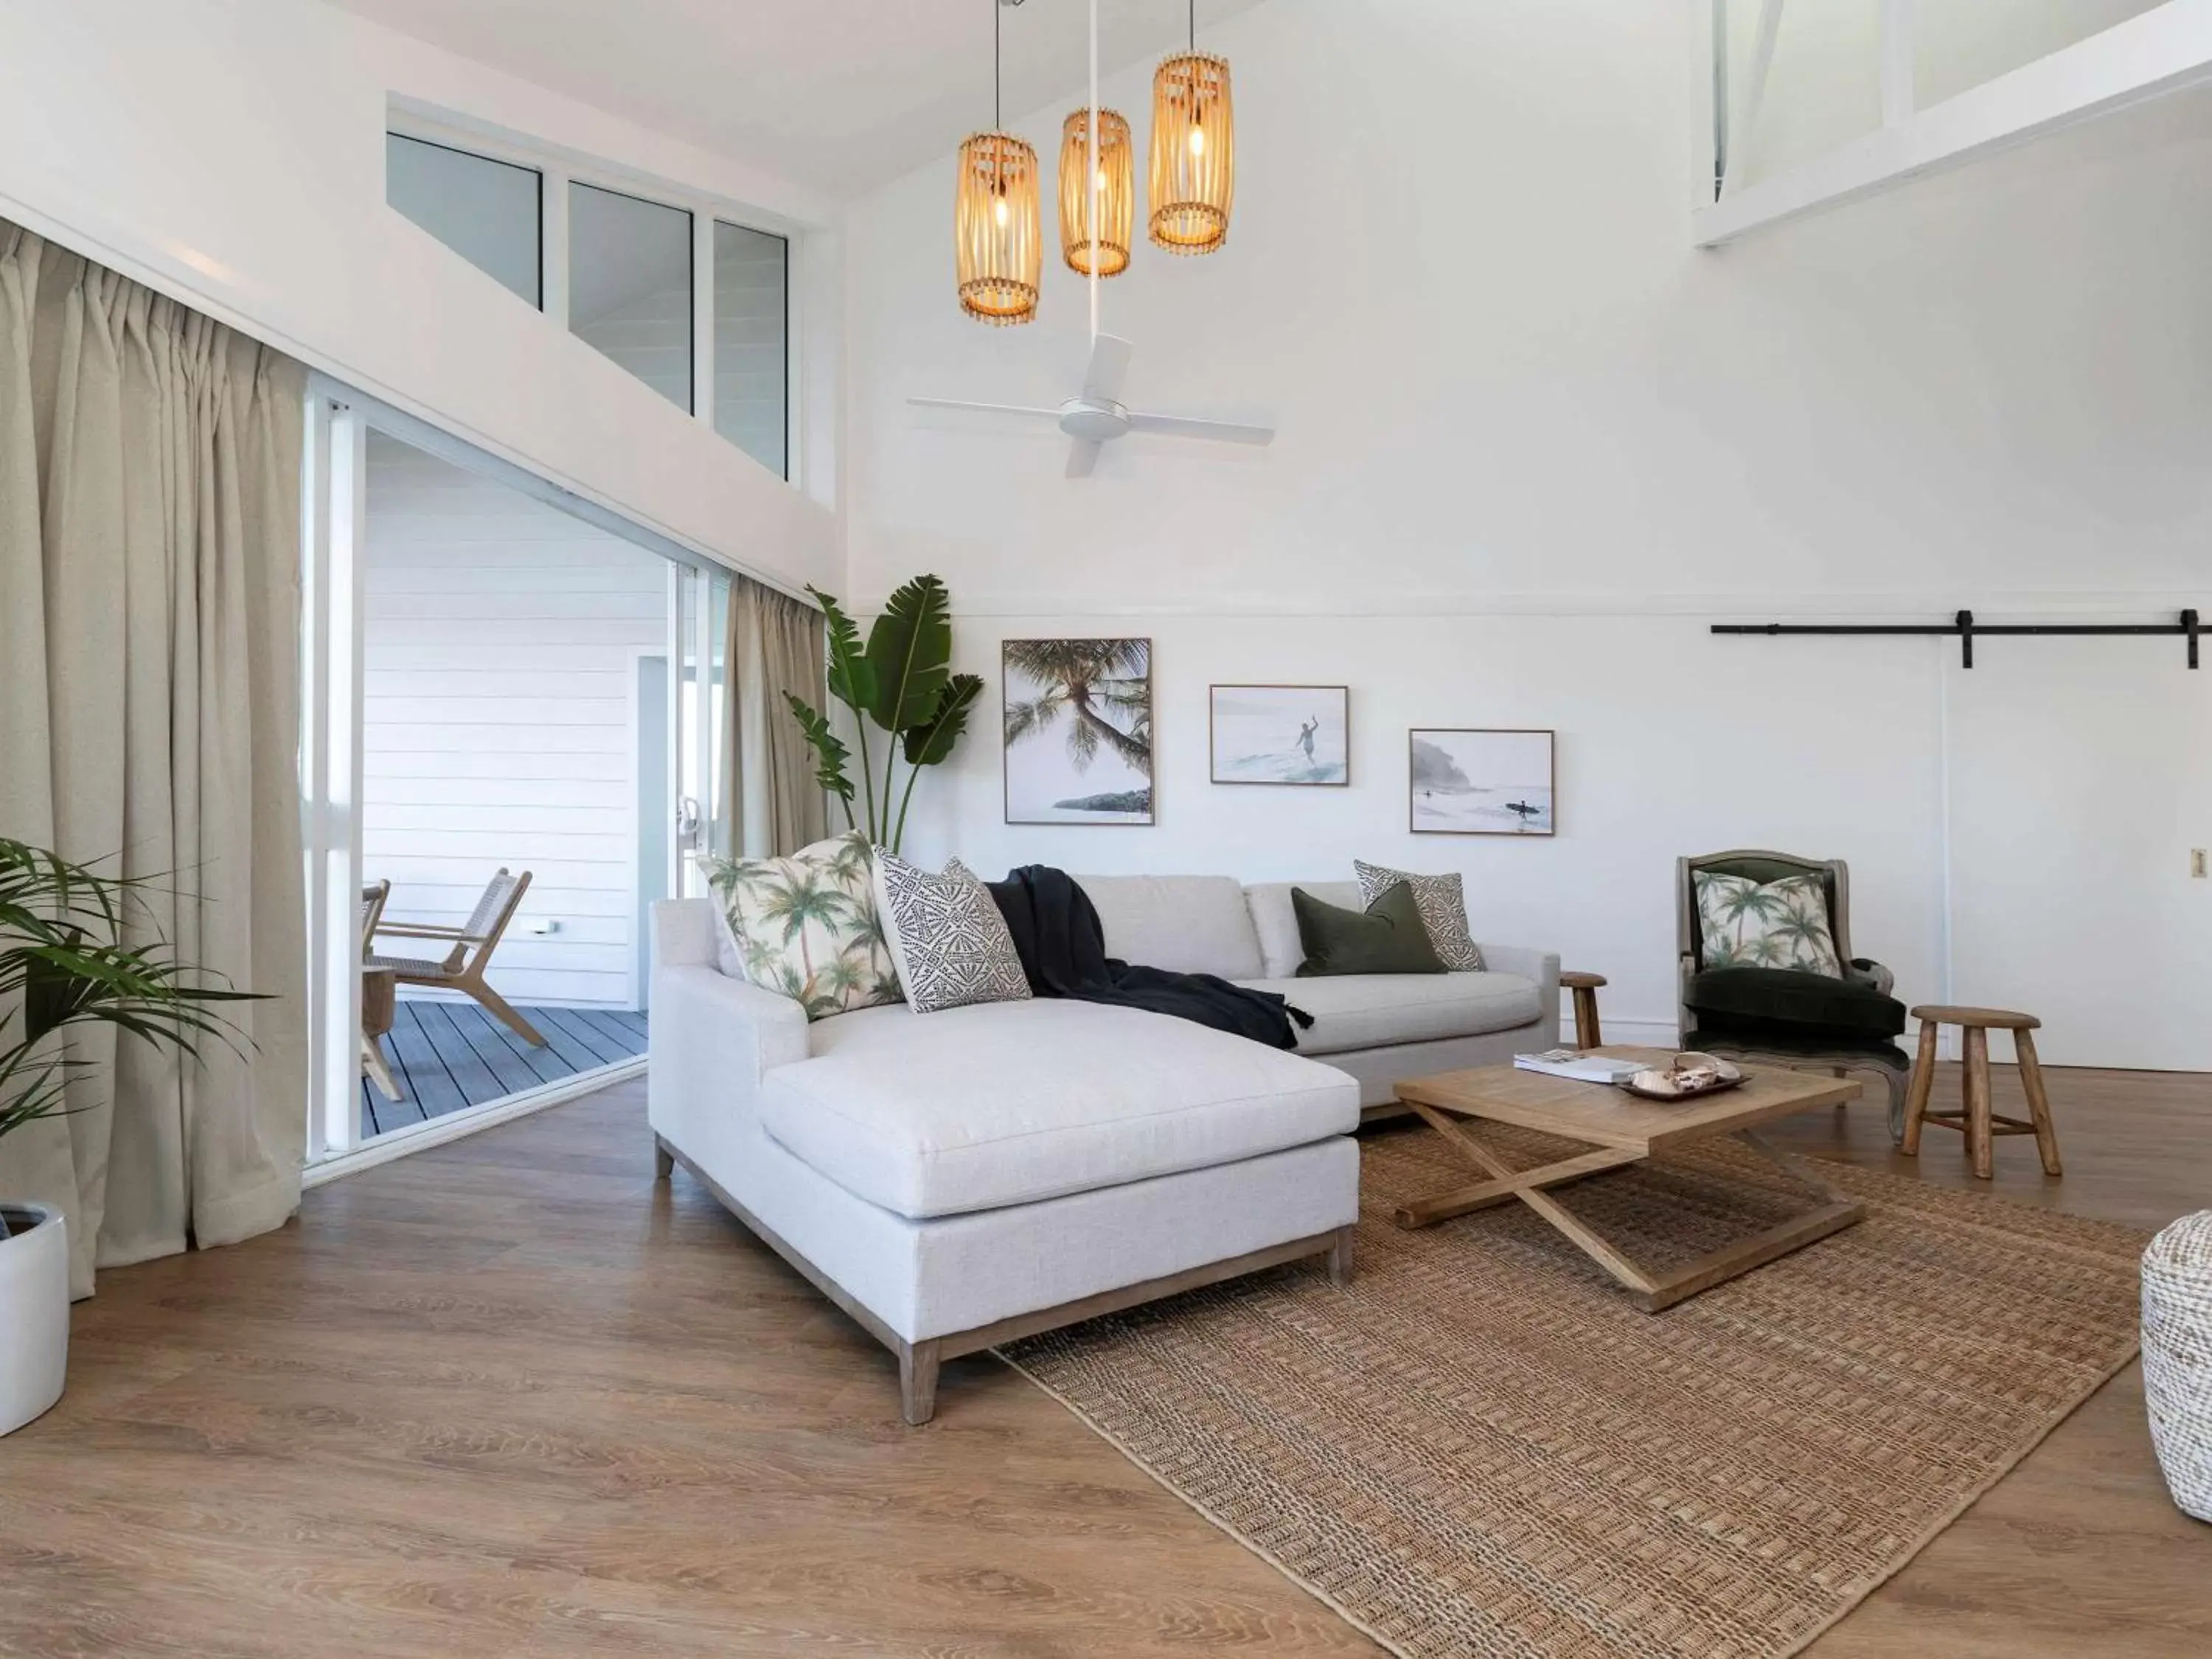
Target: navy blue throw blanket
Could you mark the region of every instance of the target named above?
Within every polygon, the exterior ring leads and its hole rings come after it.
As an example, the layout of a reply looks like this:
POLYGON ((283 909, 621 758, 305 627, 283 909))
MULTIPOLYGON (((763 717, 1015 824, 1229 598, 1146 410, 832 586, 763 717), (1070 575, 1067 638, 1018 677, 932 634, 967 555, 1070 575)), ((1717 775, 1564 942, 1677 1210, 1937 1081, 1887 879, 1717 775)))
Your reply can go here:
POLYGON ((1291 1021, 1310 1027, 1312 1018, 1279 994, 1242 988, 1211 975, 1173 972, 1106 957, 1101 921, 1088 896, 1066 872, 1049 866, 1030 866, 1012 871, 1005 880, 987 884, 1012 935, 1034 995, 1128 1006, 1185 1018, 1285 1050, 1297 1046, 1291 1021))

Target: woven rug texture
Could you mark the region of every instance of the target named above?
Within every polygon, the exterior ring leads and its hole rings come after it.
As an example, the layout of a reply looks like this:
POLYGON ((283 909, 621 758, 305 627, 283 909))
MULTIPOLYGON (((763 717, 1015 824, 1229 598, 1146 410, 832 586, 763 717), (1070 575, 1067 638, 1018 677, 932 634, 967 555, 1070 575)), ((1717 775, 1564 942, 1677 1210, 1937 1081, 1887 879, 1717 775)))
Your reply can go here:
MULTIPOLYGON (((1776 1659, 1797 1651, 1894 1572, 2136 1353, 2140 1232, 1835 1164, 1809 1166, 1869 1209, 1861 1224, 1658 1315, 1641 1313, 1603 1272, 1518 1201, 1408 1233, 1389 1221, 1395 1205, 1476 1178, 1430 1131, 1401 1127, 1366 1137, 1355 1277, 1343 1290, 1302 1264, 1026 1340, 1002 1354, 1176 1495, 1405 1659, 1776 1659)), ((1560 1198, 1610 1240, 1655 1261, 1683 1259, 1779 1220, 1808 1202, 1731 1142, 1562 1188, 1560 1198)), ((1485 1136, 1521 1165, 1574 1150, 1535 1135, 1485 1125, 1485 1136)))

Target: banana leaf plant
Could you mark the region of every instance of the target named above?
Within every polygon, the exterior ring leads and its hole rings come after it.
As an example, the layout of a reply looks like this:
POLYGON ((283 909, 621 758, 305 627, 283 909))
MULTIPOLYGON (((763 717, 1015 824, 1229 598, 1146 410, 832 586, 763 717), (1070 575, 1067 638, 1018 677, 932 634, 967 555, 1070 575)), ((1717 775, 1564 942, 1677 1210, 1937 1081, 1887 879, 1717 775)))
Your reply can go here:
POLYGON ((873 843, 899 850, 915 783, 924 768, 943 763, 954 748, 984 687, 980 676, 951 672, 951 632, 947 588, 939 577, 927 574, 910 580, 893 592, 863 644, 857 627, 833 597, 814 587, 809 590, 824 611, 828 643, 827 690, 850 710, 858 744, 858 787, 849 769, 854 757, 825 712, 787 691, 787 701, 816 753, 819 785, 839 799, 848 828, 864 830, 873 843), (869 737, 871 725, 885 733, 880 783, 869 737), (903 787, 899 787, 898 762, 906 761, 903 787))
MULTIPOLYGON (((104 1023, 129 1036, 196 1056, 200 1041, 212 1036, 236 1048, 235 1030, 215 1005, 256 999, 252 994, 199 982, 206 977, 178 960, 166 944, 126 945, 125 930, 149 883, 145 878, 107 876, 20 841, 0 837, 0 1139, 35 1121, 81 1109, 68 1100, 68 1084, 92 1066, 51 1039, 72 1026, 104 1023)), ((9 1236, 4 1213, 0 1213, 0 1239, 9 1236)))

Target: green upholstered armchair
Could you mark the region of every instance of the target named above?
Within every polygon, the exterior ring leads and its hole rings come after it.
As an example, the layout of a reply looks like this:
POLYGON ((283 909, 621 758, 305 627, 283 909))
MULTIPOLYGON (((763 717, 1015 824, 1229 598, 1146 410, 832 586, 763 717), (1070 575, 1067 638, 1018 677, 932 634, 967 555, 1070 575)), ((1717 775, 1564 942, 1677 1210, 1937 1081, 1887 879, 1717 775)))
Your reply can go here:
POLYGON ((1677 902, 1680 1042, 1685 1048, 1794 1069, 1877 1074, 1887 1091, 1892 1138, 1900 1138, 1910 1060, 1894 1040, 1905 1028, 1905 1008, 1891 995, 1894 975, 1879 963, 1853 957, 1850 929, 1848 869, 1843 860, 1817 860, 1768 850, 1741 849, 1677 860, 1677 902), (1700 872, 1731 875, 1765 884, 1795 876, 1813 876, 1824 893, 1837 957, 1846 968, 1842 980, 1790 969, 1741 966, 1708 968, 1702 959, 1702 933, 1694 881, 1700 872))

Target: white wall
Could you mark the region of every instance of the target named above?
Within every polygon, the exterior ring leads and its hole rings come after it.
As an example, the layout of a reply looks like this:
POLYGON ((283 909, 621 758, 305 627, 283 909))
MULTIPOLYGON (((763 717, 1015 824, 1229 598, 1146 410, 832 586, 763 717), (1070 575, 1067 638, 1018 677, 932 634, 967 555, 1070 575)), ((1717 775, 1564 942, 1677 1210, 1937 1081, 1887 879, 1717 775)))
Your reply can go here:
MULTIPOLYGON (((810 278, 835 290, 837 245, 830 204, 728 158, 714 155, 307 0, 0 0, 0 210, 382 398, 678 540, 787 583, 832 580, 838 556, 835 471, 826 443, 811 444, 807 493, 792 489, 384 205, 384 133, 391 100, 448 112, 478 126, 686 186, 825 234, 808 240, 810 278)), ((821 375, 808 416, 809 436, 822 435, 839 361, 832 337, 813 359, 821 375)), ((834 331, 833 306, 808 311, 834 331)))
MULTIPOLYGON (((1073 392, 1085 351, 1081 284, 1050 268, 1038 325, 988 331, 957 314, 946 252, 949 156, 858 205, 848 219, 850 592, 864 608, 916 570, 951 582, 964 657, 992 682, 981 732, 917 807, 917 848, 1085 867, 1340 875, 1354 854, 1468 872, 1483 930, 1563 946, 1575 965, 1607 973, 1609 1024, 1671 1019, 1672 861, 1678 854, 1763 843, 1852 861, 1857 945, 1893 963, 1906 998, 2017 999, 2051 1012, 2053 1058, 2120 1060, 2199 1024, 2203 982, 2138 986, 2120 1054, 2112 1019, 2069 1000, 2074 933, 2037 930, 2024 895, 2054 878, 2033 836, 1999 837, 1985 854, 2006 914, 1945 854, 1946 828, 2042 809, 1944 745, 1946 653, 1934 642, 1714 640, 1711 620, 2109 615, 2137 621, 2198 602, 2212 527, 2212 222, 2189 210, 2212 176, 2212 106, 2175 100, 1710 254, 1688 246, 1692 71, 1683 9, 1571 0, 1472 7, 1437 0, 1274 0, 1207 33, 1236 71, 1240 164, 1236 228, 1220 255, 1176 260, 1147 246, 1105 295, 1107 328, 1134 339, 1133 407, 1273 421, 1281 436, 1261 453, 1127 438, 1082 483, 1061 477, 1062 439, 1000 420, 912 411, 910 393, 1048 404, 1073 392), (996 640, 1048 631, 1152 635, 1158 662, 1159 827, 1012 830, 999 823, 996 640), (1549 844, 1409 838, 1403 829, 1404 731, 1409 724, 1559 727, 1561 836, 1549 844), (1246 678, 1350 684, 1358 783, 1347 793, 1212 788, 1204 780, 1205 684, 1246 678), (2026 980, 1987 971, 1996 956, 2045 964, 2026 980)), ((2145 688, 2127 696, 2043 641, 1983 647, 2038 678, 2089 744, 2125 726, 2182 738, 2181 702, 2203 696, 2173 641, 2132 645, 2145 688)), ((2106 944, 2147 955, 2189 889, 2183 863, 2094 833, 2058 880, 2092 887, 2124 866, 2130 897, 2106 944)), ((1143 124, 1144 76, 1126 76, 1105 94, 1143 124)), ((2166 787, 2137 769, 2102 782, 2146 800, 2166 787)), ((1058 106, 1019 124, 1041 145, 1057 131, 1058 106)))
MULTIPOLYGON (((495 957, 491 983, 512 1001, 634 1007, 639 796, 635 781, 636 658, 665 652, 668 565, 663 560, 489 481, 376 434, 369 441, 368 556, 364 573, 364 878, 392 881, 388 920, 462 922, 498 867, 531 871, 533 883, 495 957), (559 931, 538 936, 532 926, 550 920, 559 931)), ((387 951, 441 954, 394 939, 387 951)))

